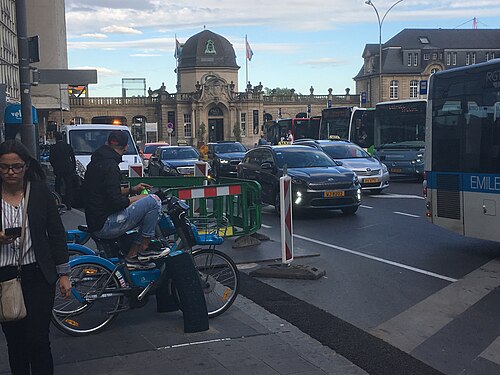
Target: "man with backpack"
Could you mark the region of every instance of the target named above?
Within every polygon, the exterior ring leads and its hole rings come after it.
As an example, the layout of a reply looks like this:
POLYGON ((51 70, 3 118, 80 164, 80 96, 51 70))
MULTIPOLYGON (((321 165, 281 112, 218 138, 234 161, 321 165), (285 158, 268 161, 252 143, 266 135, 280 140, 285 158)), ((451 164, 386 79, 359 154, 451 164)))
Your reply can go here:
POLYGON ((56 132, 55 136, 56 140, 56 143, 50 146, 50 152, 49 161, 53 169, 55 176, 55 189, 57 193, 61 195, 63 202, 66 206, 67 210, 71 210, 73 194, 72 184, 76 169, 76 161, 73 149, 70 145, 63 141, 63 137, 61 132, 56 132))

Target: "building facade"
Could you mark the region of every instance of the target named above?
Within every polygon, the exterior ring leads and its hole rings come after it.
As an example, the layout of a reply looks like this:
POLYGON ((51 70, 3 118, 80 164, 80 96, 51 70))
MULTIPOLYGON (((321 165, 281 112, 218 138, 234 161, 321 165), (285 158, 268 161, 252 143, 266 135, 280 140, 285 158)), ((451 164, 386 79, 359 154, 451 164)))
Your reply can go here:
MULTIPOLYGON (((263 124, 267 120, 308 115, 312 116, 321 114, 321 110, 329 105, 337 106, 360 105, 359 95, 352 95, 347 92, 340 95, 334 95, 331 89, 323 95, 316 95, 312 86, 308 95, 298 95, 292 90, 288 96, 264 95, 262 83, 254 86, 249 81, 243 89, 239 88, 238 75, 239 67, 236 63, 235 50, 227 39, 209 30, 204 30, 187 40, 178 56, 178 64, 176 69, 177 83, 174 93, 170 93, 164 85, 155 90, 148 89, 148 97, 70 98, 70 111, 63 116, 75 123, 90 123, 93 116, 124 116, 137 141, 142 142, 161 140, 173 143, 184 142, 193 145, 214 141, 231 140, 241 140, 246 146, 253 146, 264 131, 263 124)), ((56 121, 59 113, 53 112, 50 119, 56 121)))
POLYGON ((495 58, 500 58, 500 29, 405 29, 382 45, 382 66, 380 67, 379 44, 366 44, 363 53, 363 65, 358 74, 353 78, 356 84, 356 92, 361 95, 366 96, 367 106, 374 107, 376 103, 385 101, 410 99, 427 98, 420 93, 420 84, 427 81, 432 72, 488 61, 495 58), (381 97, 379 97, 379 85, 381 85, 381 97))
POLYGON ((17 32, 16 21, 15 0, 0 0, 0 59, 0 83, 5 85, 6 97, 7 101, 15 102, 20 100, 19 72, 18 63, 18 51, 17 32))

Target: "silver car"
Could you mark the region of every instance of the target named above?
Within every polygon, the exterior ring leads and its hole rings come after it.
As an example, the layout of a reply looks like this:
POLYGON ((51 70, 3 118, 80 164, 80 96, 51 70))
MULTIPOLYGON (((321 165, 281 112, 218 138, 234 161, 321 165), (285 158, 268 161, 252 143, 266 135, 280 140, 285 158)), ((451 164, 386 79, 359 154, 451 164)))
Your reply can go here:
POLYGON ((342 140, 297 140, 294 144, 306 145, 317 148, 322 150, 332 158, 343 166, 353 171, 357 174, 363 190, 369 190, 375 193, 379 193, 389 186, 389 173, 387 167, 377 159, 373 157, 360 147, 354 143, 342 140))

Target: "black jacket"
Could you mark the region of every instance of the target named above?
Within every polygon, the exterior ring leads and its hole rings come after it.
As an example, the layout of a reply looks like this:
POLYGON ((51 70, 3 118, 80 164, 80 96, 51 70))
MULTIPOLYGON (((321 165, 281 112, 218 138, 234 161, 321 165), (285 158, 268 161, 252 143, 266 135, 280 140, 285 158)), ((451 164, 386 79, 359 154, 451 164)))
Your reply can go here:
POLYGON ((59 277, 55 266, 69 262, 65 230, 53 197, 49 189, 44 181, 32 181, 28 207, 28 220, 32 243, 34 249, 36 261, 40 268, 46 280, 53 285, 59 277))
POLYGON ((76 168, 76 162, 74 152, 70 145, 62 141, 57 141, 56 143, 50 146, 50 153, 49 160, 51 164, 56 175, 61 174, 67 174, 74 173, 76 168))
POLYGON ((112 214, 120 211, 127 207, 130 203, 129 199, 121 194, 121 174, 119 164, 122 160, 121 156, 109 146, 103 145, 92 154, 91 161, 87 167, 83 184, 82 189, 85 201, 84 205, 87 224, 90 231, 93 232, 100 230, 103 226, 108 216, 112 214))

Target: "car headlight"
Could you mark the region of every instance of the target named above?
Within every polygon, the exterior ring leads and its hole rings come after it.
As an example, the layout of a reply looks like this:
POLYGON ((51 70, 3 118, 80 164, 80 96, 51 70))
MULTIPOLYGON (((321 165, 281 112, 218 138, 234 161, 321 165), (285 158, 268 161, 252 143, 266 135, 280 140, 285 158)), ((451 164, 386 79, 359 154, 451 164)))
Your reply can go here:
POLYGON ((230 161, 226 159, 220 159, 220 163, 223 164, 228 164, 230 161))
POLYGON ((416 157, 415 162, 418 163, 423 163, 424 159, 424 155, 421 153, 417 154, 416 157))
POLYGON ((388 169, 386 165, 382 163, 381 164, 382 168, 382 172, 384 173, 388 173, 388 169))
POLYGON ((292 179, 291 180, 293 184, 298 185, 305 185, 306 183, 306 182, 296 177, 292 177, 292 179))

